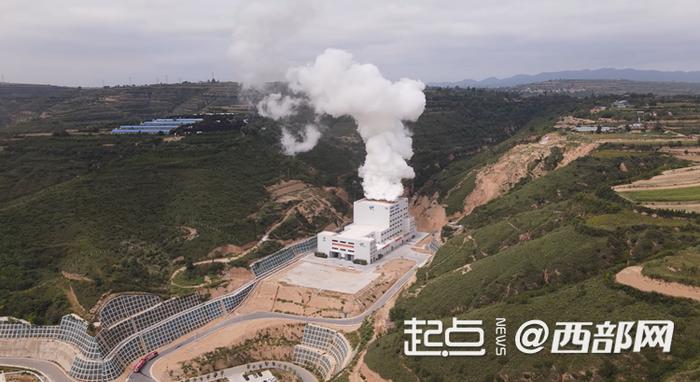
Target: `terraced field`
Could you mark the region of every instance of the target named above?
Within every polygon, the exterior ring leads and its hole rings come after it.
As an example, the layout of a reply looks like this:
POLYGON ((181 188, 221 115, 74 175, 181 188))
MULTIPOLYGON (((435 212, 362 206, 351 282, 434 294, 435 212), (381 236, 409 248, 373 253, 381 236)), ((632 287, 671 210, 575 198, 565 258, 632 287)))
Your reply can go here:
POLYGON ((669 202, 700 202, 700 186, 690 186, 692 187, 652 189, 637 191, 620 192, 624 197, 638 203, 669 202))
MULTIPOLYGON (((700 212, 700 166, 695 165, 666 171, 649 179, 638 180, 629 184, 616 186, 612 188, 626 199, 652 209, 662 209, 695 212, 700 212)), ((683 152, 679 155, 688 155, 683 152)))

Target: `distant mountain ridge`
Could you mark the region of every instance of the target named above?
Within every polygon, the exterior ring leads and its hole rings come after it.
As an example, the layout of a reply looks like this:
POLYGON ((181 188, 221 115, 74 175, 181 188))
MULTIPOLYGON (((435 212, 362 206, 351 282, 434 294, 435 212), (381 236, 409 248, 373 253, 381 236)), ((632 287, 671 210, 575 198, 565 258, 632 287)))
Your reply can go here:
POLYGON ((599 69, 573 70, 551 72, 545 72, 533 75, 520 74, 502 79, 491 77, 481 80, 466 79, 461 81, 451 82, 436 82, 429 84, 433 86, 450 87, 483 87, 487 88, 502 87, 508 87, 554 80, 622 80, 652 82, 675 82, 700 83, 700 71, 675 71, 641 70, 628 68, 624 69, 606 68, 599 69))

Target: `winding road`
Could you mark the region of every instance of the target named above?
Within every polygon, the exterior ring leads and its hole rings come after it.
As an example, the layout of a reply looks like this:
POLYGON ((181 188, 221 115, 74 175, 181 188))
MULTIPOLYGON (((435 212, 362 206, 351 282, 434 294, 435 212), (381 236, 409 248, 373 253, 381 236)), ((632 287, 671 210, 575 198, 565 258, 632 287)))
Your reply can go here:
POLYGON ((414 266, 398 280, 376 301, 366 310, 362 314, 347 318, 333 318, 311 317, 275 312, 258 312, 236 316, 229 316, 223 321, 205 330, 205 331, 180 342, 170 344, 159 350, 159 356, 153 361, 148 363, 142 372, 142 376, 134 376, 129 379, 134 382, 146 381, 158 381, 153 377, 152 370, 153 366, 158 362, 160 358, 169 354, 181 347, 200 340, 219 331, 224 328, 244 322, 249 321, 265 319, 282 319, 298 321, 305 323, 328 324, 348 326, 357 325, 361 324, 365 318, 373 313, 384 305, 388 301, 399 292, 414 275, 418 266, 414 266))
POLYGON ((71 382, 75 380, 71 379, 61 367, 56 364, 49 361, 39 359, 15 357, 0 357, 0 365, 19 368, 26 369, 39 373, 49 381, 54 382, 71 382))
POLYGON ((699 287, 647 277, 642 272, 644 267, 640 266, 631 266, 622 270, 616 274, 615 279, 617 282, 634 288, 644 292, 653 292, 673 297, 693 299, 700 302, 700 287, 699 287))
MULTIPOLYGON (((310 317, 274 312, 258 312, 237 316, 232 314, 221 322, 209 328, 204 331, 179 342, 174 342, 159 350, 159 356, 154 360, 146 365, 141 374, 133 374, 129 376, 128 381, 133 382, 148 382, 157 381, 152 375, 152 367, 158 362, 161 357, 171 353, 183 346, 200 340, 224 328, 248 321, 273 318, 291 320, 307 323, 328 324, 348 326, 361 324, 365 318, 380 308, 393 297, 411 280, 419 265, 415 265, 393 284, 383 295, 361 314, 346 318, 334 318, 310 317)), ((14 366, 31 369, 39 372, 53 382, 74 382, 57 364, 39 359, 0 357, 0 365, 14 366)))

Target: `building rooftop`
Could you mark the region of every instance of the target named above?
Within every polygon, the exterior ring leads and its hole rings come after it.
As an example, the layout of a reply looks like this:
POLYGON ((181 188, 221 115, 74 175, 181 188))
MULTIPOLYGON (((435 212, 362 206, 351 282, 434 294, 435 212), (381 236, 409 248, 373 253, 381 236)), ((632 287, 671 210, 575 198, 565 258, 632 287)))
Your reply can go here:
POLYGON ((357 202, 362 203, 375 203, 373 204, 379 203, 389 205, 393 205, 397 203, 399 201, 392 201, 376 199, 371 199, 365 198, 357 201, 357 202))
POLYGON ((377 230, 376 226, 365 225, 355 224, 351 224, 346 226, 344 230, 339 234, 345 237, 352 239, 360 239, 365 237, 371 234, 377 230))

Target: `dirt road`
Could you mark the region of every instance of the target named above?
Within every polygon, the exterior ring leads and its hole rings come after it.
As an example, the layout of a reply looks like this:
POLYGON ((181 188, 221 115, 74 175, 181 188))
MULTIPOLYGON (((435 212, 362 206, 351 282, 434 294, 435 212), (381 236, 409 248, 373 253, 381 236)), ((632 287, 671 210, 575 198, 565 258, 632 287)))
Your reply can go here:
POLYGON ((674 297, 689 298, 700 302, 700 288, 672 282, 667 282, 647 277, 642 274, 642 266, 631 266, 624 269, 617 274, 615 278, 617 282, 645 292, 654 292, 665 295, 674 297))

